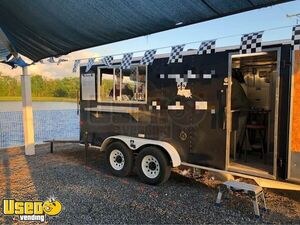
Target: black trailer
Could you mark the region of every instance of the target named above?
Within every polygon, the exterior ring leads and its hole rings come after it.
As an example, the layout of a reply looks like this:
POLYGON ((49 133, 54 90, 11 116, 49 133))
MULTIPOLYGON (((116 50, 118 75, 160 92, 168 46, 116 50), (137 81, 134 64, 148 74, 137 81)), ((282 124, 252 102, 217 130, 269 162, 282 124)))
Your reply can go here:
MULTIPOLYGON (((291 110, 300 110, 296 107, 292 107, 294 89, 293 73, 299 71, 299 55, 291 49, 290 41, 263 42, 263 51, 259 53, 239 55, 239 46, 217 48, 215 54, 197 55, 197 50, 190 50, 183 53, 183 63, 168 64, 169 54, 156 55, 153 64, 148 66, 139 65, 141 58, 134 58, 130 69, 124 70, 120 69, 120 60, 115 60, 110 68, 101 64, 93 65, 89 72, 85 72, 86 65, 80 65, 81 94, 80 99, 80 136, 82 141, 87 131, 89 142, 106 151, 106 160, 112 173, 119 176, 127 176, 135 164, 141 180, 150 184, 158 184, 168 180, 171 168, 183 165, 243 175, 248 175, 276 180, 300 181, 300 150, 292 149, 291 136, 293 119, 291 117, 291 110), (248 108, 238 107, 241 96, 246 97, 248 101, 248 108), (292 62, 297 54, 297 67, 292 62)), ((296 128, 293 132, 298 132, 296 128)))

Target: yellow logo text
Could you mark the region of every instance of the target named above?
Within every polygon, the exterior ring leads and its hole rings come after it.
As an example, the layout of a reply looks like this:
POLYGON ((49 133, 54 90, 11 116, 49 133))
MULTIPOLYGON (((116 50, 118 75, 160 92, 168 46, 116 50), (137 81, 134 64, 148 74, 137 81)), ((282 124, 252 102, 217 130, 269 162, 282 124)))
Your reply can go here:
POLYGON ((25 221, 38 221, 45 222, 45 217, 46 215, 51 216, 57 216, 62 210, 62 206, 61 202, 53 198, 51 198, 47 200, 43 202, 44 201, 17 201, 14 199, 4 199, 2 205, 2 211, 3 215, 9 216, 10 215, 15 215, 19 216, 19 219, 25 221))

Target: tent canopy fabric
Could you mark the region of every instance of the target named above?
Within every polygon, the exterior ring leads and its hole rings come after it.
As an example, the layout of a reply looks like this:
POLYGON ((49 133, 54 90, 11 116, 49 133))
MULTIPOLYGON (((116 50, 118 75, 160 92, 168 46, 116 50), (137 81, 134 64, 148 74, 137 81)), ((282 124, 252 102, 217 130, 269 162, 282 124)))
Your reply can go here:
POLYGON ((14 52, 14 50, 12 48, 11 44, 4 33, 1 29, 0 27, 0 61, 6 61, 8 56, 12 53, 10 52, 14 52))
POLYGON ((17 52, 35 61, 52 56, 57 56, 69 53, 73 51, 105 44, 149 34, 191 24, 250 10, 285 2, 290 0, 177 0, 54 0, 34 0, 30 1, 18 0, 0 0, 0 27, 3 31, 17 52))

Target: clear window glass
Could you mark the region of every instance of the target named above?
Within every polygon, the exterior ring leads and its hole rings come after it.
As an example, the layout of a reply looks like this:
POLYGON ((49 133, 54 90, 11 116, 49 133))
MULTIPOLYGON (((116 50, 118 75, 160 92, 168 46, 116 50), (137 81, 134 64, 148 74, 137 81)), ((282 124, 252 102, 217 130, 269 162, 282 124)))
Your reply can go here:
POLYGON ((114 94, 113 93, 113 86, 114 82, 113 77, 114 77, 113 73, 113 69, 101 69, 100 78, 100 85, 98 89, 100 98, 99 100, 102 101, 113 101, 114 94))
POLYGON ((136 91, 134 97, 135 100, 138 101, 145 101, 146 99, 146 67, 144 66, 141 66, 137 67, 137 75, 136 87, 136 91))
POLYGON ((135 67, 131 67, 130 69, 122 70, 122 81, 121 88, 122 88, 121 92, 121 96, 120 100, 123 101, 134 101, 134 95, 136 87, 137 72, 137 68, 135 67))
POLYGON ((114 88, 115 94, 115 100, 120 101, 121 101, 121 82, 122 84, 121 79, 121 70, 118 68, 116 68, 115 71, 115 90, 114 88))
POLYGON ((100 87, 97 89, 100 90, 100 97, 99 101, 104 101, 131 102, 142 102, 146 101, 146 66, 132 66, 130 69, 122 70, 120 68, 110 69, 100 69, 100 76, 101 78, 100 87))

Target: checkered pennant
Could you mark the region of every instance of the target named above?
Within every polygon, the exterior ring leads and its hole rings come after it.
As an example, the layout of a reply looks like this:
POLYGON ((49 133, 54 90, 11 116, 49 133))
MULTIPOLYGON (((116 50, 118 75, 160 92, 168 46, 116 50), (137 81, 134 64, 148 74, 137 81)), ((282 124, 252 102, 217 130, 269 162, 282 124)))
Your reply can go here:
POLYGON ((74 61, 73 70, 72 69, 73 73, 76 73, 77 72, 77 68, 80 63, 80 60, 76 60, 74 61))
POLYGON ((105 65, 110 67, 111 65, 112 67, 113 57, 114 56, 107 56, 102 59, 102 63, 105 64, 105 65))
POLYGON ((143 58, 141 59, 140 64, 144 65, 148 65, 152 64, 155 58, 155 55, 157 50, 155 49, 151 50, 147 50, 144 54, 143 58))
POLYGON ((85 72, 88 72, 90 70, 94 63, 95 58, 92 58, 88 59, 88 61, 85 72))
POLYGON ((47 61, 50 63, 56 63, 54 59, 54 57, 49 57, 47 61))
POLYGON ((57 63, 58 66, 61 62, 65 62, 69 60, 65 59, 62 59, 60 58, 57 63))
POLYGON ((172 47, 168 62, 168 64, 173 63, 182 63, 183 59, 182 53, 185 45, 177 45, 172 47))
POLYGON ((262 39, 263 31, 259 31, 261 32, 250 33, 248 34, 244 34, 241 39, 240 54, 246 54, 260 52, 262 51, 262 39))
POLYGON ((133 53, 127 53, 125 54, 124 54, 122 59, 121 66, 122 69, 130 69, 132 57, 133 55, 133 53))
POLYGON ((198 55, 207 54, 215 53, 215 50, 216 40, 211 40, 207 41, 203 41, 199 47, 198 51, 197 52, 198 55))
POLYGON ((297 25, 293 27, 292 38, 292 42, 293 50, 300 50, 300 25, 297 25))

